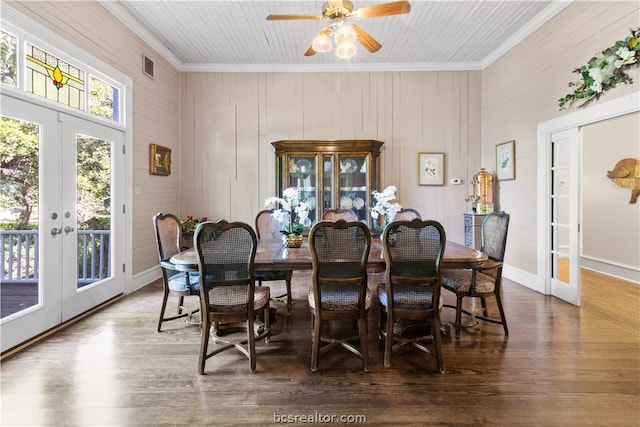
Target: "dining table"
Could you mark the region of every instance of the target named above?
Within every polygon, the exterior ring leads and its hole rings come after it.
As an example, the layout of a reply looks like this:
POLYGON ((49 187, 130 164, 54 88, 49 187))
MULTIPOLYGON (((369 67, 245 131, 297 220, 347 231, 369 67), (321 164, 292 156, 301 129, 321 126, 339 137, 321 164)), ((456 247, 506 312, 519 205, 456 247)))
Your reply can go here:
MULTIPOLYGON (((259 240, 258 242, 254 264, 255 271, 304 270, 313 270, 312 259, 308 244, 308 239, 305 238, 300 248, 287 248, 279 240, 259 240)), ((459 269, 472 268, 480 265, 488 259, 486 254, 480 251, 452 241, 447 241, 441 263, 442 269, 459 269)), ((174 264, 176 269, 184 271, 193 271, 198 269, 198 259, 195 248, 189 248, 171 257, 170 262, 174 264)), ((371 246, 367 266, 370 271, 384 271, 386 266, 383 256, 382 242, 376 237, 371 239, 371 246)))

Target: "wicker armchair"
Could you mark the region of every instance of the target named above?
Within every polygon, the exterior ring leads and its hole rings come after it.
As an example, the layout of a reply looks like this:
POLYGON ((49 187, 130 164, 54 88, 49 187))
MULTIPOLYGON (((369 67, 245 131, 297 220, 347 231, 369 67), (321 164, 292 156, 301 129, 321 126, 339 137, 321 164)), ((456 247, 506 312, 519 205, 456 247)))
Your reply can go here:
POLYGON ((182 229, 178 217, 172 214, 157 213, 153 218, 153 224, 156 236, 158 255, 162 272, 163 284, 163 299, 156 331, 161 332, 161 327, 163 322, 186 317, 189 322, 194 314, 200 309, 188 310, 184 305, 184 296, 199 295, 199 276, 197 272, 186 272, 180 271, 168 260, 174 255, 181 251, 180 245, 182 229), (177 314, 172 316, 165 316, 169 295, 178 297, 177 306, 177 314))
POLYGON ((366 266, 371 244, 371 237, 368 227, 360 221, 323 221, 316 223, 310 231, 309 244, 313 264, 312 283, 308 297, 313 322, 311 371, 317 371, 319 354, 340 347, 348 350, 362 359, 364 371, 368 373, 367 317, 371 304, 371 295, 367 286, 367 271, 366 266), (323 335, 322 325, 325 320, 336 320, 357 322, 358 335, 345 338, 336 338, 323 335), (359 349, 350 342, 359 339, 359 349), (327 343, 322 348, 320 343, 327 343))
POLYGON ((269 303, 270 291, 268 286, 255 287, 254 264, 257 242, 256 234, 249 224, 221 220, 216 223, 206 222, 199 225, 195 232, 194 238, 201 280, 201 290, 200 294, 202 321, 201 343, 198 368, 200 374, 204 374, 205 364, 207 359, 225 350, 235 348, 249 358, 251 372, 255 372, 256 367, 255 352, 255 340, 265 339, 269 343, 270 328, 269 319, 269 303), (233 340, 236 330, 231 324, 245 322, 246 337, 233 340), (264 327, 254 328, 254 320, 257 314, 262 311, 264 316, 264 327), (209 350, 209 339, 212 332, 216 349, 209 350), (232 338, 226 339, 222 337, 227 334, 232 338))
MULTIPOLYGON (((275 240, 280 241, 282 236, 280 232, 281 225, 276 219, 272 217, 272 210, 262 210, 257 215, 255 221, 257 236, 259 240, 275 240)), ((291 286, 292 274, 292 270, 281 270, 277 271, 259 271, 255 273, 256 279, 261 287, 263 281, 285 281, 286 287, 286 294, 273 297, 278 299, 286 296, 287 316, 291 316, 292 302, 291 286)))
POLYGON ((444 302, 440 294, 441 286, 441 270, 440 263, 445 249, 446 237, 443 227, 437 221, 423 221, 415 219, 411 221, 394 221, 387 225, 382 237, 386 265, 385 282, 378 285, 378 295, 381 313, 380 320, 380 335, 384 342, 384 367, 391 366, 391 353, 404 345, 409 344, 435 357, 438 371, 443 374, 445 370, 443 361, 440 322, 440 312, 444 302), (414 332, 405 334, 400 326, 401 322, 411 322, 417 331, 424 332, 418 335, 414 332))
POLYGON ((456 319, 455 323, 456 337, 459 337, 461 326, 461 316, 462 312, 475 318, 494 323, 502 324, 505 335, 508 336, 508 329, 501 298, 501 284, 502 272, 510 215, 503 212, 498 214, 492 213, 487 215, 481 225, 481 235, 482 241, 481 250, 490 258, 479 267, 469 270, 443 270, 443 288, 455 293, 457 298, 456 307, 456 319), (462 302, 465 297, 481 298, 481 309, 471 312, 462 309, 462 302), (490 318, 487 311, 486 298, 491 296, 495 297, 501 319, 490 318), (477 315, 476 311, 483 314, 477 315))
POLYGON ((358 216, 356 212, 351 209, 346 209, 341 208, 337 209, 332 209, 324 211, 322 216, 322 220, 327 221, 336 221, 341 219, 347 221, 358 221, 358 216))

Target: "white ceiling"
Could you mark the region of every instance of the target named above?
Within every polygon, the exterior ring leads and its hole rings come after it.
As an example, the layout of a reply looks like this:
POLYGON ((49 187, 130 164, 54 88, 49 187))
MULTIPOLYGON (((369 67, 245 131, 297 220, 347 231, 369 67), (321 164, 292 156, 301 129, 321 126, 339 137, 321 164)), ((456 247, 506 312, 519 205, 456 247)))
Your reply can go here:
MULTIPOLYGON (((551 0, 457 1, 411 0, 411 13, 361 20, 357 24, 383 45, 377 53, 370 53, 358 45, 357 55, 348 60, 340 60, 333 51, 306 58, 303 54, 317 33, 325 26, 326 22, 309 20, 281 21, 266 21, 268 14, 297 14, 320 15, 324 0, 293 1, 289 0, 210 0, 184 1, 180 0, 122 1, 104 0, 100 3, 181 71, 320 71, 375 70, 379 71, 483 69, 568 5, 570 1, 551 0)), ((388 2, 382 1, 352 0, 355 9, 388 2)))

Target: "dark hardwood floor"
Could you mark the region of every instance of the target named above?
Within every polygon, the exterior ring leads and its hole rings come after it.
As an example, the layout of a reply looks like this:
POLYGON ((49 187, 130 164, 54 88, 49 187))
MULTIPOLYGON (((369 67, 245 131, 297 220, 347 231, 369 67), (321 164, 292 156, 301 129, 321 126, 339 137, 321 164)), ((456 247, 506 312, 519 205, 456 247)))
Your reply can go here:
MULTIPOLYGON (((417 351, 393 354, 391 369, 382 367, 382 348, 377 341, 377 308, 369 314, 370 373, 363 373, 360 361, 344 350, 321 356, 318 373, 310 372, 310 316, 306 301, 309 273, 295 272, 293 316, 287 320, 283 302, 272 303, 279 310, 271 344, 257 343, 257 372, 251 375, 247 358, 232 350, 209 359, 204 377, 197 374, 199 328, 180 321, 167 322, 163 333, 155 333, 161 290, 159 281, 103 309, 2 362, 1 375, 2 426, 148 426, 273 425, 289 417, 312 416, 321 425, 330 417, 351 416, 352 424, 388 425, 631 426, 640 425, 640 345, 638 285, 631 284, 620 293, 616 284, 608 280, 596 280, 594 296, 584 285, 582 309, 506 281, 503 296, 511 336, 505 339, 501 326, 483 322, 473 328, 463 329, 460 338, 444 337, 445 375, 435 373, 435 359, 417 351)), ((453 322, 454 309, 444 309, 442 320, 453 322)), ((273 295, 281 294, 284 284, 270 283, 273 295)), ((455 300, 446 292, 447 304, 455 300)))

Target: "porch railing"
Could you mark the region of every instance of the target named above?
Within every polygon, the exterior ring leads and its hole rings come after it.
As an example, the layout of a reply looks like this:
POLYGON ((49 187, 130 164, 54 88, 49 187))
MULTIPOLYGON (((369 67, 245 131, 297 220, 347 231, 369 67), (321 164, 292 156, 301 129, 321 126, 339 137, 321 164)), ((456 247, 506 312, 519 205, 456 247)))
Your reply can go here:
MULTIPOLYGON (((39 273, 40 268, 38 256, 39 247, 38 230, 0 230, 0 242, 2 246, 0 253, 0 283, 38 283, 39 273)), ((77 230, 78 240, 78 285, 83 286, 109 276, 111 266, 110 259, 110 230, 77 230)))

